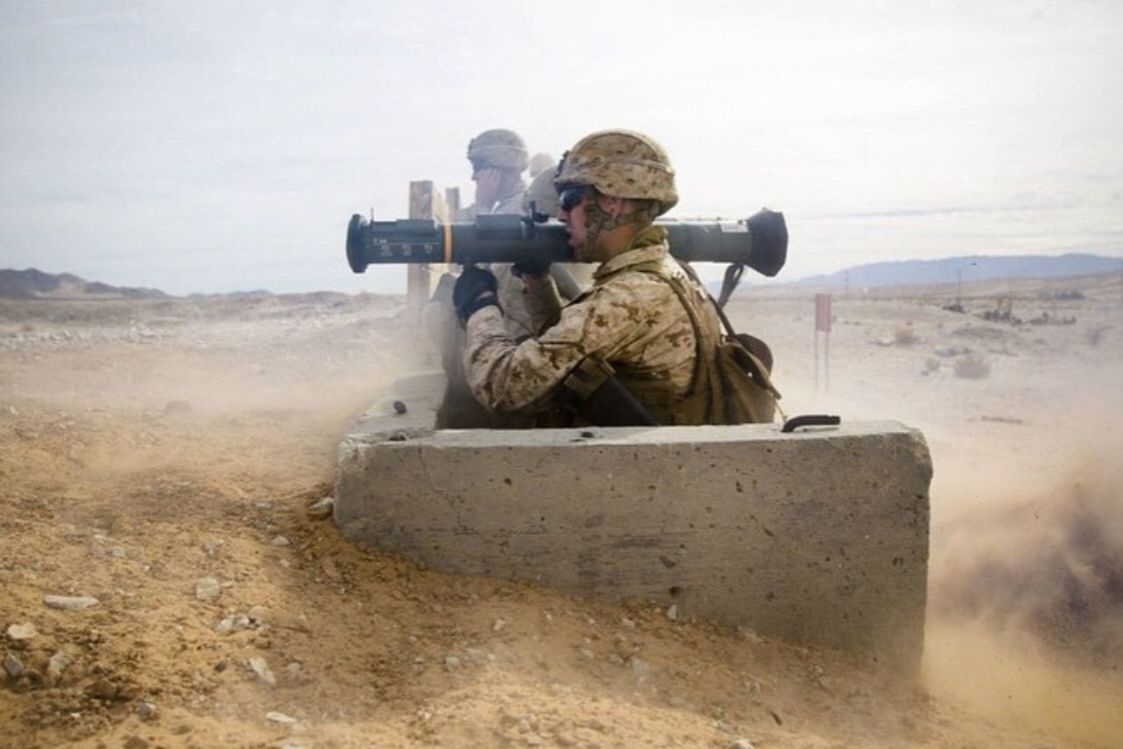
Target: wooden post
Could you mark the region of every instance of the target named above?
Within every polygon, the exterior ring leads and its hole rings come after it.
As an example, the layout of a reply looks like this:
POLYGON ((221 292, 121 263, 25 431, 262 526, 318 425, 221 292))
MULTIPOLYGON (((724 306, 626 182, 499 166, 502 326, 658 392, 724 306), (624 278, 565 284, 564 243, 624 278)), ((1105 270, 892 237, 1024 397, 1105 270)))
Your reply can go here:
POLYGON ((460 195, 460 191, 458 187, 445 188, 445 198, 447 210, 447 214, 450 220, 455 221, 459 219, 461 214, 460 195))
MULTIPOLYGON (((435 219, 447 222, 449 214, 441 193, 435 189, 432 180, 410 181, 409 198, 409 219, 435 219)), ((420 314, 430 296, 430 282, 433 269, 427 264, 409 264, 407 268, 407 306, 420 320, 420 314)))

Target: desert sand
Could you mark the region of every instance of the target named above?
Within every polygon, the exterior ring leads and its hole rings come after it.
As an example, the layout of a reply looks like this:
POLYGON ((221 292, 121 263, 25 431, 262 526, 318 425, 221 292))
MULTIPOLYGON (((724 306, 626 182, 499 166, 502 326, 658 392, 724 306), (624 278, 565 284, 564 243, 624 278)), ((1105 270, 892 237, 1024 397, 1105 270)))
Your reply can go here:
POLYGON ((336 445, 381 383, 432 360, 400 297, 332 294, 131 300, 103 298, 0 300, 0 653, 0 746, 7 747, 570 747, 1111 747, 1123 736, 1123 467, 1123 289, 1116 275, 1046 282, 1001 282, 965 287, 961 313, 946 309, 958 290, 940 287, 835 293, 830 339, 820 334, 817 373, 812 289, 747 289, 729 307, 735 324, 771 342, 786 413, 830 412, 848 420, 892 418, 923 430, 934 459, 929 614, 923 675, 913 682, 886 672, 876 662, 689 620, 673 620, 650 603, 585 600, 520 583, 446 576, 342 540, 326 514, 336 445))

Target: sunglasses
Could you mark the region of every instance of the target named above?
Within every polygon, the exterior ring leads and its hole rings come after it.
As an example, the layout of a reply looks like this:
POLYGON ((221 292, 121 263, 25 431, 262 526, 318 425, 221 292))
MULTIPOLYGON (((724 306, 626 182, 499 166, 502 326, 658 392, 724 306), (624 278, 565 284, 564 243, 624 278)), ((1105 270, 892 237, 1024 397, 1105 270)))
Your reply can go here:
POLYGON ((563 188, 559 194, 559 202, 561 211, 568 213, 575 209, 584 199, 586 192, 586 186, 582 185, 575 185, 563 188))

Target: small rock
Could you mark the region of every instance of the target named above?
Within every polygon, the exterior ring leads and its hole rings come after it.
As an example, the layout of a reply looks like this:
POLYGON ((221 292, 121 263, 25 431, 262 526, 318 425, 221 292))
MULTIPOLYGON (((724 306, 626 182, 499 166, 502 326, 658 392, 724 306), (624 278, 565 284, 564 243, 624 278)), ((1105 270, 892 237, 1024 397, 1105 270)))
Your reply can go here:
POLYGON ((260 680, 271 686, 276 686, 276 679, 264 658, 256 657, 248 658, 248 663, 250 667, 260 680))
POLYGON ((47 676, 49 681, 56 683, 61 679, 62 674, 65 670, 72 662, 72 658, 64 652, 60 651, 55 653, 48 659, 47 670, 47 676))
POLYGON ((157 709, 154 703, 142 699, 137 705, 136 712, 139 718, 144 721, 153 721, 157 716, 157 709))
POLYGON ((7 632, 8 637, 14 641, 23 641, 32 639, 38 634, 37 630, 31 622, 19 624, 13 624, 8 627, 7 632))
POLYGON ((234 631, 248 629, 251 625, 250 618, 244 614, 225 616, 215 627, 216 631, 221 634, 227 634, 234 631))
POLYGON ((209 538, 203 541, 202 548, 207 556, 213 558, 219 553, 224 545, 224 541, 211 538, 209 538))
POLYGON ((743 738, 742 738, 738 738, 730 744, 730 749, 755 749, 754 745, 748 740, 743 738))
POLYGON ((270 722, 285 725, 293 725, 297 723, 297 719, 280 712, 270 711, 265 714, 266 720, 270 722))
POLYGON ((78 611, 99 604, 99 599, 89 596, 71 596, 45 595, 43 599, 44 604, 51 608, 69 611, 78 611))
POLYGON ((266 608, 260 605, 255 605, 249 609, 248 614, 249 619, 254 623, 261 624, 265 622, 267 618, 267 612, 266 608))
POLYGON ((196 581, 195 588, 195 595, 198 600, 203 601, 208 601, 217 598, 221 592, 221 586, 218 580, 213 577, 204 577, 196 581))
POLYGON ((667 609, 666 614, 667 618, 672 621, 678 621, 678 611, 677 604, 673 604, 667 609))
POLYGON ((282 535, 276 535, 271 541, 271 545, 275 546, 286 547, 292 545, 288 538, 282 535))
POLYGON ((461 665, 461 661, 459 657, 451 654, 445 657, 444 664, 445 668, 450 671, 458 669, 461 665))
POLYGON ((330 557, 325 557, 321 562, 321 568, 324 575, 329 581, 338 582, 341 580, 341 575, 339 570, 333 559, 330 557))
POLYGON ((9 652, 5 656, 3 660, 3 666, 5 670, 13 679, 17 678, 23 673, 24 669, 22 663, 17 656, 9 652))
POLYGON ((493 623, 492 631, 496 633, 502 632, 506 627, 507 623, 504 619, 498 618, 493 623))
POLYGON ((314 519, 321 520, 326 519, 332 516, 334 508, 334 498, 330 496, 326 496, 315 502, 309 506, 307 511, 309 516, 314 519))

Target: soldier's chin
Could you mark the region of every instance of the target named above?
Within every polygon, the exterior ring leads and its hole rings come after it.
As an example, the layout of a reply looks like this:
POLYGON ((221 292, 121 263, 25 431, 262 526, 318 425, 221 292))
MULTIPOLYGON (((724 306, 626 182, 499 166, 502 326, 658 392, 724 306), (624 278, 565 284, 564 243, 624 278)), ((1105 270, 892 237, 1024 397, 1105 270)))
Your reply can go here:
POLYGON ((574 258, 579 262, 596 262, 597 260, 588 244, 583 242, 575 244, 571 238, 571 246, 573 246, 574 254, 574 258))

